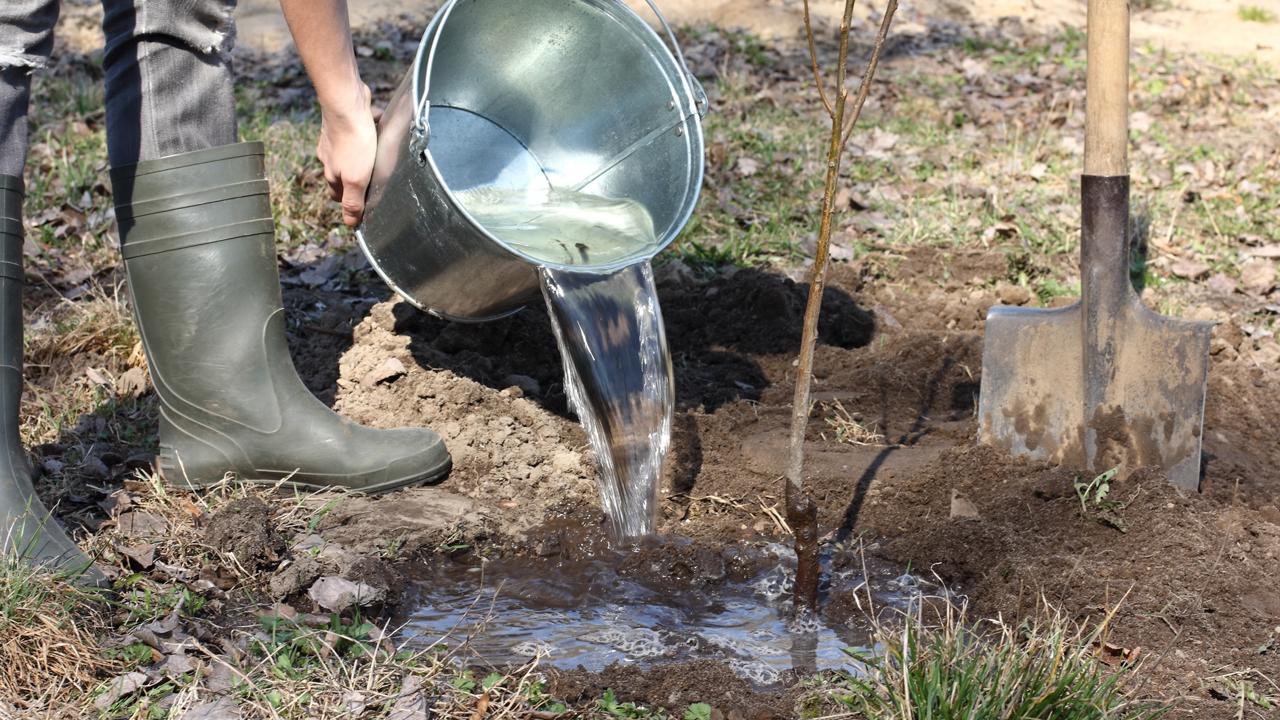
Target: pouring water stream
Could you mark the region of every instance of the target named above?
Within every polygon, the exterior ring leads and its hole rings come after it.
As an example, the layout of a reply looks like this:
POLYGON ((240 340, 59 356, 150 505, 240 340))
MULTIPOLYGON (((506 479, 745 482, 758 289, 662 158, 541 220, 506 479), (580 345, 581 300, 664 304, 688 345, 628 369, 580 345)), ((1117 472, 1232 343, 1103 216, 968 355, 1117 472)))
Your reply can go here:
POLYGON ((569 190, 531 191, 484 187, 458 192, 458 199, 478 223, 508 244, 545 263, 538 270, 564 367, 566 392, 572 408, 582 423, 598 461, 602 504, 618 538, 631 538, 652 534, 656 520, 658 485, 669 446, 674 405, 674 386, 668 348, 649 259, 658 243, 651 217, 641 204, 569 190), (620 265, 621 269, 600 273, 588 268, 620 265))

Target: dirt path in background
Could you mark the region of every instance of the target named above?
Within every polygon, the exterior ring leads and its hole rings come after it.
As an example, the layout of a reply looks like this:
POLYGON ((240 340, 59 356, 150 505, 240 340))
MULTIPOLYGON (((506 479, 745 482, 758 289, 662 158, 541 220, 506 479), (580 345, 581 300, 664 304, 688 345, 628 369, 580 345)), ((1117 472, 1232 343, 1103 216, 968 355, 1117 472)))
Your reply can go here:
MULTIPOLYGON (((1176 50, 1233 55, 1255 53, 1273 63, 1280 61, 1280 0, 1251 0, 1245 4, 1216 0, 1173 0, 1153 3, 1153 9, 1134 12, 1132 34, 1135 46, 1145 43, 1176 50), (1241 4, 1262 8, 1278 20, 1269 23, 1243 21, 1237 13, 1241 4)), ((901 3, 897 32, 917 32, 940 21, 968 20, 992 24, 1008 16, 1045 30, 1065 25, 1083 30, 1085 3, 1077 0, 978 0, 970 3, 957 0, 921 0, 901 3)), ((727 28, 740 27, 767 38, 794 38, 802 31, 802 0, 662 0, 657 4, 672 23, 689 25, 712 24, 727 28)), ((289 42, 287 27, 280 16, 277 0, 240 0, 238 14, 240 43, 258 50, 278 49, 289 42)), ((373 27, 378 21, 406 17, 415 24, 424 25, 434 12, 421 4, 398 0, 353 0, 350 5, 353 26, 373 27)), ((835 23, 844 6, 840 0, 814 0, 811 5, 814 16, 835 23)), ((856 11, 859 19, 881 9, 880 3, 860 3, 856 11)), ((647 17, 650 13, 642 0, 627 0, 629 5, 647 17)))

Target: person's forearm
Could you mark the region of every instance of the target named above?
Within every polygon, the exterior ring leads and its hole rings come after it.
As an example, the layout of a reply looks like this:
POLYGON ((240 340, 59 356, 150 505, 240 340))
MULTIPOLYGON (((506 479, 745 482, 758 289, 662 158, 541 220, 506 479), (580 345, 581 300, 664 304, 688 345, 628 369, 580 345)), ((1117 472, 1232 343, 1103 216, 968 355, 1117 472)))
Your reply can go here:
POLYGON ((280 0, 281 7, 301 58, 315 88, 322 111, 332 118, 359 111, 368 112, 369 102, 368 92, 360 78, 352 45, 346 0, 280 0))

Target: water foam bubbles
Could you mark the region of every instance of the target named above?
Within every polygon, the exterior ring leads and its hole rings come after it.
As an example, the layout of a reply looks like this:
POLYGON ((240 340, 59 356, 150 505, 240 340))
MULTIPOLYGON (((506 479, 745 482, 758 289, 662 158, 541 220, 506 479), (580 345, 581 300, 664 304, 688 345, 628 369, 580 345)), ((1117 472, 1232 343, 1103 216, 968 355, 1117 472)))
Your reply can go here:
POLYGON ((731 671, 737 676, 758 685, 772 685, 778 683, 780 679, 780 672, 764 662, 759 661, 730 658, 728 664, 731 671))
POLYGON ((747 657, 767 657, 782 656, 787 654, 786 650, 768 641, 771 640, 777 641, 777 637, 771 635, 767 638, 755 639, 721 633, 702 633, 701 637, 708 644, 726 651, 732 654, 747 657))
POLYGON ((790 594, 793 586, 793 578, 781 568, 775 568, 774 570, 759 578, 750 585, 757 595, 765 598, 768 602, 772 603, 790 594))
POLYGON ((515 655, 530 658, 549 656, 555 652, 557 648, 553 645, 549 643, 537 641, 526 641, 513 646, 512 651, 515 655))
POLYGON ((907 591, 916 590, 919 586, 919 580, 914 576, 908 573, 905 573, 887 582, 887 586, 892 589, 907 591))
POLYGON ((611 647, 632 658, 650 658, 663 657, 675 651, 669 648, 658 632, 648 628, 610 628, 579 636, 584 641, 611 647))
POLYGON ((823 626, 818 617, 812 612, 807 610, 803 610, 787 620, 786 625, 788 631, 795 634, 814 634, 818 633, 822 630, 823 626))

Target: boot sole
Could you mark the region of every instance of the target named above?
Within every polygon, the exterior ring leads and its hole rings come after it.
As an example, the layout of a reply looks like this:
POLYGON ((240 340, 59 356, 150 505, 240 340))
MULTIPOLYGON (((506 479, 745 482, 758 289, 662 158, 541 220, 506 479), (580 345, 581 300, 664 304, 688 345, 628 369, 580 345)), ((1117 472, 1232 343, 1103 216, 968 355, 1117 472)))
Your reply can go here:
MULTIPOLYGON (((363 494, 378 494, 404 488, 438 484, 448 477, 452 469, 452 458, 449 457, 441 464, 431 469, 360 488, 351 488, 339 483, 312 483, 289 480, 287 475, 283 475, 279 478, 255 477, 246 477, 234 471, 227 471, 233 476, 235 483, 263 487, 280 487, 293 490, 314 491, 341 489, 363 494)), ((222 483, 222 479, 215 481, 191 481, 184 479, 180 481, 170 480, 164 471, 160 470, 161 478, 169 485, 178 489, 199 490, 211 488, 222 483)))

